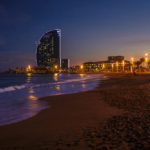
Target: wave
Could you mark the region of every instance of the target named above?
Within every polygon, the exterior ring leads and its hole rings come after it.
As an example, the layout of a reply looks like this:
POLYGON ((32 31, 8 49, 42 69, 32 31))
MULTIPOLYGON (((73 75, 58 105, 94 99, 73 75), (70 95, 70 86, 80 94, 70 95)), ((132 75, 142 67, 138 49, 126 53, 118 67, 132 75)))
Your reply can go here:
POLYGON ((29 84, 18 85, 6 87, 4 88, 0 88, 0 93, 11 92, 11 91, 20 90, 26 88, 34 88, 47 86, 51 85, 64 84, 74 82, 79 82, 88 80, 92 79, 95 80, 93 79, 98 79, 98 76, 94 76, 88 75, 88 76, 80 78, 72 79, 68 79, 64 81, 53 82, 49 83, 34 84, 33 83, 29 84))
POLYGON ((2 93, 10 91, 18 90, 22 89, 26 87, 26 85, 17 85, 15 86, 11 86, 3 88, 0 88, 0 93, 2 93))

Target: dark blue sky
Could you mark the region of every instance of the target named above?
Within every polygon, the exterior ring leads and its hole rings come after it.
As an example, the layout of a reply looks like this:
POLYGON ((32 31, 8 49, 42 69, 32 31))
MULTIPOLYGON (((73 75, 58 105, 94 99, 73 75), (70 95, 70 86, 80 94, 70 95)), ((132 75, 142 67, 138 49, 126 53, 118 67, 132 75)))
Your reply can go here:
POLYGON ((36 65, 36 44, 40 38, 45 32, 58 28, 62 29, 62 56, 71 59, 71 65, 79 64, 85 61, 91 61, 104 60, 109 55, 124 55, 128 59, 132 56, 138 58, 144 55, 144 52, 150 52, 150 0, 0 0, 0 70, 7 69, 8 67, 25 66, 29 64, 36 65))

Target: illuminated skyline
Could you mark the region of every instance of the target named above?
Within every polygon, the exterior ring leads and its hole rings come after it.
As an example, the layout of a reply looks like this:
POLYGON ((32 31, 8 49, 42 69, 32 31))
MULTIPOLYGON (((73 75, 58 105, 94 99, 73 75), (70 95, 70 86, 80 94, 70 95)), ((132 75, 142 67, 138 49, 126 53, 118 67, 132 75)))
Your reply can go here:
POLYGON ((88 61, 94 61, 105 60, 110 55, 124 55, 128 60, 131 56, 137 58, 144 56, 144 53, 150 53, 150 1, 148 0, 93 0, 95 1, 87 0, 75 0, 77 1, 69 0, 31 0, 33 1, 25 0, 1 0, 0 5, 0 71, 12 67, 19 66, 36 65, 36 50, 37 44, 43 34, 48 31, 58 28, 62 29, 62 57, 69 58, 71 59, 71 65, 78 64, 88 61))

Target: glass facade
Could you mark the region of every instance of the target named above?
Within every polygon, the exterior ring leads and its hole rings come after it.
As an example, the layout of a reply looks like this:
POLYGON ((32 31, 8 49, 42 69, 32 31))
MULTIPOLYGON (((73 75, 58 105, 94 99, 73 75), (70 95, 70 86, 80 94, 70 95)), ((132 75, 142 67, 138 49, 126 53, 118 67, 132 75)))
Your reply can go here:
POLYGON ((53 66, 58 65, 58 67, 61 67, 61 60, 60 62, 61 58, 61 30, 59 29, 57 29, 52 31, 45 33, 47 34, 44 34, 40 40, 40 42, 37 48, 37 65, 40 67, 55 67, 53 66))

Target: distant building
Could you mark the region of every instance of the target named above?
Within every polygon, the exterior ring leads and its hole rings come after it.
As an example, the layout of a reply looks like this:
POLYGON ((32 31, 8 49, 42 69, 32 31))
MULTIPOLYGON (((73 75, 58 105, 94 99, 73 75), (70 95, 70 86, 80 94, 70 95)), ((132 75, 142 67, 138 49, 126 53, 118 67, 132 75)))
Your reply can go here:
POLYGON ((124 60, 124 56, 110 56, 109 55, 108 60, 104 61, 92 62, 87 62, 83 63, 83 68, 85 72, 114 72, 129 71, 130 69, 130 62, 126 60, 124 60))
POLYGON ((69 69, 70 65, 70 60, 68 59, 62 59, 61 62, 61 68, 65 70, 69 69))
POLYGON ((40 67, 48 67, 52 68, 57 65, 60 69, 61 65, 61 31, 60 29, 56 29, 56 30, 51 31, 44 34, 40 40, 40 42, 37 48, 37 65, 40 67))

